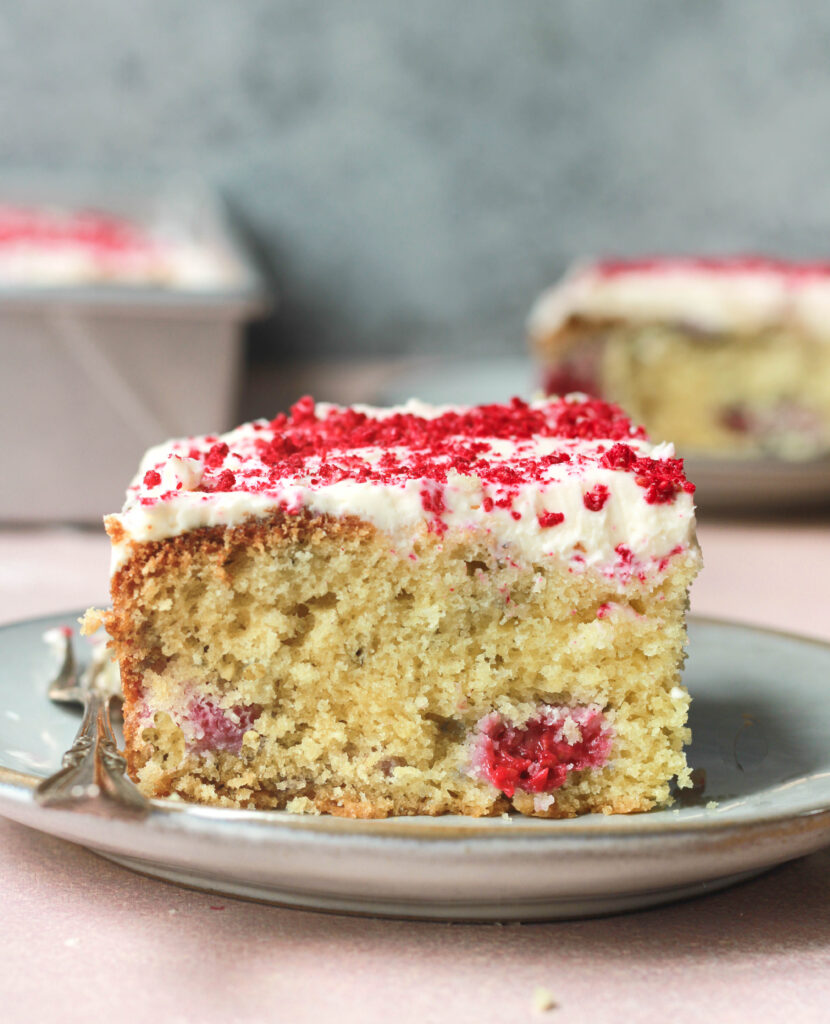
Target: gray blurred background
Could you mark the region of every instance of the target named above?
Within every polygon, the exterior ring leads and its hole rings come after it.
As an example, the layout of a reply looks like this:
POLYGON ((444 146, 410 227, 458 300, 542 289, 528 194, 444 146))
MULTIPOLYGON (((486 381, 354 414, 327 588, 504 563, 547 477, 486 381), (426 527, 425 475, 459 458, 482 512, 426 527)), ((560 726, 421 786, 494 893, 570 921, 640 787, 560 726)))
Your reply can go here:
POLYGON ((0 13, 0 164, 9 169, 101 170, 116 177, 147 171, 196 172, 222 188, 252 239, 281 299, 277 313, 252 330, 250 353, 255 365, 282 365, 286 389, 304 384, 303 369, 320 361, 370 368, 395 355, 514 353, 522 347, 523 318, 534 295, 579 254, 755 250, 794 255, 827 255, 830 220, 830 5, 814 0, 791 4, 762 0, 660 4, 650 0, 548 0, 393 3, 377 0, 341 4, 316 0, 130 0, 76 0, 70 5, 32 1, 4 4, 0 13))

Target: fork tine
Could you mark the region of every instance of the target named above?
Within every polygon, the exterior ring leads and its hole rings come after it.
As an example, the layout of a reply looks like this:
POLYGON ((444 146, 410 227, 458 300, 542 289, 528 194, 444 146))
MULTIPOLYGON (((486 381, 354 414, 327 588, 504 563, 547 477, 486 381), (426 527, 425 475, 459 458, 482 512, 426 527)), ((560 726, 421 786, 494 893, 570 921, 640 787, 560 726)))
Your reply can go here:
POLYGON ((84 811, 112 818, 132 819, 145 816, 151 809, 150 803, 126 775, 126 761, 118 751, 109 716, 110 695, 98 687, 97 681, 105 667, 100 658, 92 663, 87 673, 87 689, 84 716, 72 745, 63 756, 61 769, 39 783, 35 791, 35 800, 42 806, 84 811))
POLYGON ((48 638, 50 643, 57 648, 62 642, 63 654, 60 668, 57 675, 50 684, 48 691, 48 698, 55 701, 78 699, 75 695, 70 696, 71 692, 78 688, 78 668, 73 646, 71 634, 63 631, 55 631, 56 635, 48 638))

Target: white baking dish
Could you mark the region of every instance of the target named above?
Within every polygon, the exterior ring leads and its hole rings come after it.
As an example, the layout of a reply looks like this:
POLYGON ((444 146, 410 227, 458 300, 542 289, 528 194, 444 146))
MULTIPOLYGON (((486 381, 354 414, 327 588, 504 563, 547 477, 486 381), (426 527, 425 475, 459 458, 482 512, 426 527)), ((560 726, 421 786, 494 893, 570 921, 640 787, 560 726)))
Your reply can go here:
POLYGON ((235 414, 243 324, 269 305, 262 282, 219 197, 200 185, 184 184, 157 189, 102 188, 98 183, 4 182, 0 178, 0 201, 21 204, 51 204, 100 210, 147 224, 163 223, 171 231, 208 248, 222 261, 217 279, 186 286, 147 284, 0 284, 0 521, 91 521, 121 506, 124 489, 145 449, 169 437, 229 428, 235 414))

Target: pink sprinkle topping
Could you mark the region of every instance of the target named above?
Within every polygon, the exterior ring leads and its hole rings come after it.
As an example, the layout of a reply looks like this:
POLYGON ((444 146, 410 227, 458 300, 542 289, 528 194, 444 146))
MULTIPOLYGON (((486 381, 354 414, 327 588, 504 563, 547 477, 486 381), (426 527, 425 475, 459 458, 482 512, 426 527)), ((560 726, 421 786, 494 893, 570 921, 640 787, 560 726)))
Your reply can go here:
POLYGON ((216 491, 229 491, 233 489, 236 483, 236 476, 232 471, 225 469, 214 479, 211 490, 216 491))
POLYGON ((205 466, 209 468, 218 468, 222 465, 225 458, 229 452, 229 446, 225 443, 217 443, 212 446, 207 453, 204 460, 205 466))
POLYGON ((588 510, 598 512, 603 508, 610 496, 609 488, 601 483, 592 490, 585 493, 583 497, 583 503, 588 510))
POLYGON ((315 422, 316 418, 315 402, 311 396, 306 395, 300 399, 292 406, 291 411, 292 420, 298 424, 315 422))
POLYGON ((623 470, 630 470, 637 460, 637 455, 633 448, 628 445, 619 443, 612 446, 602 457, 600 461, 603 466, 610 469, 623 470))
MULTIPOLYGON (((691 493, 695 488, 685 479, 682 459, 654 459, 638 454, 637 442, 646 437, 617 406, 603 401, 572 396, 530 405, 517 397, 506 403, 446 410, 432 417, 409 412, 369 413, 353 408, 319 406, 307 395, 294 405, 289 415, 280 414, 269 423, 258 422, 229 442, 212 435, 175 442, 170 452, 201 464, 201 480, 195 489, 174 487, 166 493, 157 493, 164 461, 145 473, 142 485, 134 487, 136 501, 146 506, 175 499, 177 494, 236 492, 275 497, 274 505, 294 516, 309 503, 292 485, 313 491, 345 481, 404 489, 414 482, 431 531, 444 534, 456 476, 475 478, 484 492, 480 506, 485 513, 504 512, 520 520, 516 499, 525 485, 554 486, 566 476, 581 476, 597 469, 631 473, 648 503, 670 503, 682 491, 691 493), (510 442, 506 456, 501 442, 510 442)), ((612 494, 604 482, 585 493, 583 501, 589 511, 601 511, 612 494)), ((544 512, 536 517, 540 528, 552 528, 564 520, 561 512, 544 512)))
POLYGON ((126 220, 92 210, 66 211, 34 207, 19 207, 0 204, 0 246, 28 245, 49 250, 70 246, 83 249, 91 253, 110 254, 145 250, 151 247, 151 240, 140 231, 138 226, 126 220))
POLYGON ((605 468, 627 471, 635 474, 636 483, 646 490, 645 500, 651 504, 666 503, 671 502, 680 490, 693 493, 696 486, 685 479, 682 459, 674 458, 656 460, 646 456, 638 456, 634 449, 629 445, 619 443, 612 446, 602 457, 600 461, 605 468))
POLYGON ((726 257, 685 257, 681 256, 653 257, 625 260, 608 259, 594 264, 591 270, 603 277, 610 278, 642 273, 659 274, 678 272, 694 272, 715 275, 754 274, 773 275, 786 279, 788 283, 801 283, 807 280, 830 278, 830 263, 817 261, 811 262, 793 262, 756 255, 739 255, 726 257))

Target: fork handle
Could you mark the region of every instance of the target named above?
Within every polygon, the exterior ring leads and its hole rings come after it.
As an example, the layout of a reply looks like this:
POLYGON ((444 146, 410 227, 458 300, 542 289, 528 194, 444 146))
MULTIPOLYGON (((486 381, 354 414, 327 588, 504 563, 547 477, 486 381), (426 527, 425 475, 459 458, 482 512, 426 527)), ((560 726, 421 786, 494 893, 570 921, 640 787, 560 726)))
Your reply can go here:
POLYGON ((126 761, 118 751, 109 716, 110 699, 91 689, 88 695, 82 722, 72 745, 63 756, 61 769, 41 782, 35 791, 35 798, 40 805, 96 813, 109 817, 140 817, 147 814, 151 806, 126 775, 126 761))

